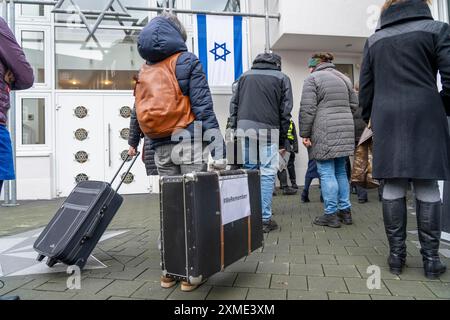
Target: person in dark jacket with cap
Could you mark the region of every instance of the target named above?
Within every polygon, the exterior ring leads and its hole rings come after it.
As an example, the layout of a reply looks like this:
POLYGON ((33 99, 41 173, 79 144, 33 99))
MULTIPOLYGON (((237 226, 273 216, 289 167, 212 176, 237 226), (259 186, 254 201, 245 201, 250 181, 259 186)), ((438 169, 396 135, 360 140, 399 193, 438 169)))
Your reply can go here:
POLYGON ((263 220, 264 232, 269 233, 279 227, 272 217, 272 204, 274 187, 279 166, 279 155, 291 149, 288 134, 291 121, 291 113, 293 106, 293 98, 291 82, 288 76, 281 72, 281 57, 272 53, 265 53, 257 56, 253 64, 252 69, 241 76, 237 85, 231 101, 231 111, 229 126, 232 130, 237 130, 237 136, 241 139, 244 158, 244 169, 260 169, 261 173, 263 220))
POLYGON ((374 134, 373 143, 373 178, 384 180, 383 203, 383 213, 386 232, 390 247, 389 264, 391 272, 397 275, 402 273, 407 257, 406 239, 407 235, 407 203, 406 198, 409 181, 413 182, 417 202, 416 211, 418 231, 426 278, 436 279, 447 271, 440 259, 439 252, 441 233, 441 222, 442 206, 440 192, 438 185, 438 180, 450 180, 450 139, 447 118, 450 114, 450 26, 446 23, 434 21, 429 5, 432 1, 418 0, 387 0, 383 8, 379 30, 369 38, 365 46, 360 82, 360 103, 363 108, 363 118, 367 123, 371 119, 374 134), (438 74, 440 72, 443 89, 440 93, 437 86, 438 74))
MULTIPOLYGON (((220 133, 220 128, 214 111, 212 98, 206 76, 199 60, 194 54, 189 52, 186 45, 187 35, 185 28, 175 15, 165 12, 149 22, 140 35, 138 41, 138 49, 140 54, 150 66, 162 63, 167 63, 168 59, 176 59, 174 64, 175 76, 183 97, 189 97, 191 111, 195 119, 182 133, 181 137, 185 138, 184 133, 188 134, 188 140, 179 142, 176 133, 171 136, 154 139, 146 137, 144 141, 144 159, 147 159, 146 164, 148 173, 153 173, 151 155, 154 150, 154 158, 157 170, 160 176, 173 176, 195 172, 207 171, 205 153, 201 143, 199 151, 195 145, 198 141, 195 140, 194 130, 199 129, 205 133, 214 131, 216 139, 215 143, 220 143, 219 153, 212 154, 215 160, 212 169, 224 169, 226 164, 223 159, 225 155, 223 139, 220 133), (174 159, 175 148, 180 144, 188 144, 187 158, 174 159), (200 163, 196 162, 199 157, 200 163)), ((137 153, 137 149, 142 136, 142 125, 139 121, 135 107, 130 126, 131 130, 129 155, 134 157, 137 153)), ((171 288, 176 285, 177 281, 164 275, 161 278, 161 288, 171 288)), ((181 290, 187 292, 197 289, 199 285, 193 285, 187 282, 181 282, 181 290)), ((165 74, 166 79, 161 79, 161 83, 168 84, 174 75, 165 74)), ((164 110, 166 111, 154 116, 162 117, 166 114, 172 114, 173 110, 164 110)), ((176 102, 170 101, 175 103, 166 103, 161 105, 176 106, 176 102)), ((161 97, 170 98, 161 93, 161 97)), ((183 147, 181 151, 185 152, 187 148, 183 147)), ((146 88, 141 88, 144 93, 146 88)))

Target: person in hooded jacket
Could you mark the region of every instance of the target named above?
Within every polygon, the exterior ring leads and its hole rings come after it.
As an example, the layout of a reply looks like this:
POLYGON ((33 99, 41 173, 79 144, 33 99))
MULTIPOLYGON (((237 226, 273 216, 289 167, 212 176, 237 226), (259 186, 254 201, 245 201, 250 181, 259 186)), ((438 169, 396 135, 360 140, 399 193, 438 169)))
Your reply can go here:
MULTIPOLYGON (((10 135, 7 129, 8 116, 8 111, 10 107, 10 90, 23 90, 28 89, 33 86, 34 80, 33 70, 26 58, 23 50, 17 42, 12 32, 3 18, 0 18, 0 194, 4 181, 15 179, 13 153, 10 135)), ((0 297, 0 300, 17 300, 19 297, 0 297)))
MULTIPOLYGON (((219 141, 214 142, 221 144, 222 148, 218 148, 220 152, 212 154, 215 160, 212 165, 212 169, 222 170, 226 166, 223 138, 220 134, 220 127, 214 111, 212 98, 206 76, 199 60, 194 54, 189 52, 186 45, 187 35, 185 28, 176 16, 170 13, 165 12, 150 21, 140 34, 138 41, 138 51, 147 64, 151 66, 165 61, 179 54, 175 67, 175 76, 182 93, 183 97, 189 97, 191 112, 195 119, 182 131, 189 134, 188 141, 173 139, 173 135, 154 139, 146 136, 144 141, 144 157, 149 175, 153 173, 152 163, 154 150, 154 160, 159 176, 174 176, 207 170, 205 155, 209 150, 202 145, 200 150, 191 147, 194 143, 194 129, 201 129, 204 133, 210 130, 214 131, 219 141), (191 148, 188 158, 174 159, 173 155, 175 147, 182 143, 187 143, 191 148), (201 160, 200 163, 196 161, 199 156, 201 160)), ((143 135, 136 108, 134 108, 130 125, 131 131, 129 143, 130 144, 129 155, 134 157, 137 153, 137 149, 143 135)), ((162 288, 171 288, 176 285, 177 281, 171 277, 161 276, 161 284, 162 288)), ((181 290, 187 292, 197 289, 198 285, 192 285, 187 282, 181 282, 181 290)), ((167 102, 166 105, 174 105, 167 102)))
POLYGON ((446 272, 446 267, 440 260, 439 252, 441 233, 441 220, 442 206, 438 180, 450 180, 450 139, 447 118, 450 114, 450 26, 446 23, 434 21, 429 5, 432 1, 424 0, 388 0, 384 5, 380 20, 379 29, 366 42, 360 80, 360 103, 363 109, 363 118, 367 123, 371 120, 374 135, 373 142, 373 178, 384 180, 383 203, 383 213, 386 232, 390 248, 390 254, 388 260, 391 272, 398 275, 402 272, 406 264, 407 252, 406 244, 407 230, 407 207, 406 194, 412 180, 417 202, 416 210, 417 214, 418 232, 426 277, 435 279, 446 272), (439 72, 443 89, 439 92, 437 84, 439 72))
POLYGON ((261 173, 261 182, 263 217, 263 232, 268 233, 279 227, 272 217, 272 202, 275 183, 278 170, 280 152, 291 151, 291 143, 288 138, 288 134, 291 122, 291 113, 293 106, 293 98, 291 82, 288 76, 281 72, 281 57, 273 53, 265 53, 257 56, 253 64, 252 69, 241 76, 235 88, 230 107, 231 111, 228 128, 238 131, 237 135, 240 140, 244 157, 244 169, 259 169, 261 173))

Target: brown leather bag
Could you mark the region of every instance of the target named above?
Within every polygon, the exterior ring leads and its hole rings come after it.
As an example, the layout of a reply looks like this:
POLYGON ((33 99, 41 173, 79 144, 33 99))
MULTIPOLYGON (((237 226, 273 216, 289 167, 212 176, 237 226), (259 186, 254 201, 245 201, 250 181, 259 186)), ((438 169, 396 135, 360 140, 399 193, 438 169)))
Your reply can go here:
POLYGON ((373 165, 372 167, 373 159, 373 133, 371 129, 369 124, 369 128, 366 128, 362 135, 359 143, 356 149, 354 162, 352 171, 352 175, 351 180, 352 184, 357 185, 366 189, 374 189, 379 187, 380 185, 379 181, 374 179, 372 175, 373 171, 373 165))
POLYGON ((141 129, 144 134, 152 139, 156 139, 169 137, 178 131, 186 128, 195 120, 195 116, 192 111, 189 97, 183 95, 176 76, 176 64, 181 53, 177 53, 161 62, 153 65, 146 64, 141 68, 138 80, 136 84, 135 93, 136 114, 141 129))

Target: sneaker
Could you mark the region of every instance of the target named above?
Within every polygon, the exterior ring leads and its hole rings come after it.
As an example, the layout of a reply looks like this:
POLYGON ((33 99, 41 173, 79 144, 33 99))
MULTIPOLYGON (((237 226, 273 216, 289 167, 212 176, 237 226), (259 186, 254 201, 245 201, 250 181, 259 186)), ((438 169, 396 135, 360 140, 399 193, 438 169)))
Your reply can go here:
POLYGON ((364 204, 368 203, 368 199, 359 199, 358 202, 360 204, 364 204))
POLYGON ((338 219, 345 225, 351 225, 353 224, 351 210, 347 210, 343 211, 339 211, 337 214, 338 219))
POLYGON ((278 229, 278 225, 277 224, 274 220, 271 220, 267 222, 263 222, 263 232, 265 233, 269 233, 278 229))
POLYGON ((324 226, 332 228, 340 228, 341 226, 341 224, 338 218, 337 214, 330 214, 328 215, 324 215, 315 219, 313 223, 316 225, 320 226, 324 226))
POLYGON ((177 284, 177 281, 171 278, 162 276, 161 279, 161 287, 165 289, 169 289, 173 287, 177 284))
POLYGON ((298 191, 295 189, 288 187, 287 187, 283 189, 283 195, 292 196, 292 195, 296 195, 298 191))
POLYGON ((300 189, 299 188, 297 184, 295 183, 297 182, 292 182, 292 186, 291 187, 296 190, 300 189))

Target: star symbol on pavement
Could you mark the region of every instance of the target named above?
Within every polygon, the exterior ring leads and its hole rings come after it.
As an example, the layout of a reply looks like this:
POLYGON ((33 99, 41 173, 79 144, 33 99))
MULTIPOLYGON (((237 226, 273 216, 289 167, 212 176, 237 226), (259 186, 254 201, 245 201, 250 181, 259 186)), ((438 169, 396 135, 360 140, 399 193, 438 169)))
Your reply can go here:
POLYGON ((215 56, 215 61, 222 60, 225 62, 227 61, 227 55, 231 54, 231 50, 230 52, 227 48, 227 43, 219 44, 216 42, 215 41, 215 46, 213 50, 209 51, 215 56), (223 54, 221 56, 219 53, 220 50, 223 50, 223 54))

